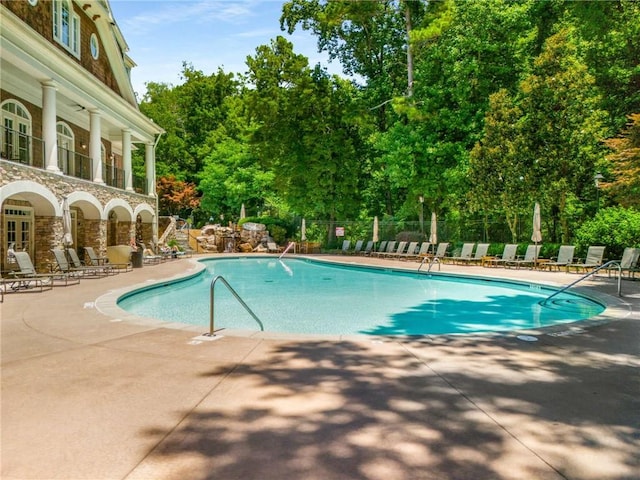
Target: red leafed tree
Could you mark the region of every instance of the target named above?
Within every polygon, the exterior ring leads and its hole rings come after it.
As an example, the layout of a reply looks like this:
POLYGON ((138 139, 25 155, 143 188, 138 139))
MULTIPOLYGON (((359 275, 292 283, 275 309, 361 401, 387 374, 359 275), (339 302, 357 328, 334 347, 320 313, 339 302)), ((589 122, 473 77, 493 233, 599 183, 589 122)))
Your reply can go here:
POLYGON ((606 140, 606 145, 614 151, 608 158, 612 163, 612 171, 615 179, 603 186, 619 204, 625 207, 640 207, 640 112, 629 116, 630 121, 620 136, 606 140))
POLYGON ((157 192, 159 200, 159 209, 161 215, 178 215, 182 217, 186 217, 201 204, 195 184, 176 179, 174 175, 169 175, 158 180, 157 187, 157 192))

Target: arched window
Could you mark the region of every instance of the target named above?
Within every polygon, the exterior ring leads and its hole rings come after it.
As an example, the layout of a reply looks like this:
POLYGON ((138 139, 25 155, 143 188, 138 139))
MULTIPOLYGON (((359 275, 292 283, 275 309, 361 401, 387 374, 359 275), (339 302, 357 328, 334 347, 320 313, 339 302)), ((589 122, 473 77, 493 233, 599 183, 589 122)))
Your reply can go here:
POLYGON ((80 58, 80 17, 73 12, 73 8, 71 0, 55 0, 52 2, 53 8, 53 30, 55 40, 76 56, 80 58))
POLYGON ((12 160, 16 160, 26 164, 32 164, 31 139, 31 117, 27 109, 21 104, 14 100, 7 100, 1 104, 0 114, 2 118, 1 145, 2 143, 2 157, 12 160))
POLYGON ((75 149, 74 136, 73 132, 67 124, 60 122, 58 122, 56 126, 58 153, 58 165, 61 171, 66 174, 73 175, 75 174, 75 149))

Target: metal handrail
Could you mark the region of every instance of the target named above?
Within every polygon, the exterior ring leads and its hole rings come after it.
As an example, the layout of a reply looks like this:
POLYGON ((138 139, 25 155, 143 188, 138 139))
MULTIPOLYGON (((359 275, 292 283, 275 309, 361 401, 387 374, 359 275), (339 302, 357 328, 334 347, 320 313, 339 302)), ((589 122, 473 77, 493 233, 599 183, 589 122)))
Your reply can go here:
POLYGON ((279 259, 281 259, 290 249, 291 248, 295 245, 295 242, 290 242, 288 245, 278 258, 279 259))
POLYGON ((617 266, 619 272, 617 286, 617 292, 618 296, 622 297, 621 289, 622 269, 620 261, 616 260, 611 260, 589 272, 581 277, 575 281, 565 286, 552 294, 540 303, 543 307, 549 300, 561 293, 567 290, 578 283, 584 280, 590 276, 605 268, 613 265, 617 266))
POLYGON ((439 258, 437 256, 431 257, 425 256, 421 262, 418 268, 418 272, 419 272, 426 261, 430 262, 429 263, 429 266, 427 272, 430 272, 431 268, 434 263, 438 263, 438 269, 440 272, 440 267, 441 263, 439 258))
POLYGON ((260 331, 264 331, 264 325, 260 320, 245 302, 241 298, 237 293, 230 285, 222 276, 218 275, 212 280, 210 288, 210 328, 209 332, 203 335, 210 336, 214 336, 214 297, 215 285, 218 280, 222 281, 230 291, 245 309, 256 321, 260 327, 260 331))

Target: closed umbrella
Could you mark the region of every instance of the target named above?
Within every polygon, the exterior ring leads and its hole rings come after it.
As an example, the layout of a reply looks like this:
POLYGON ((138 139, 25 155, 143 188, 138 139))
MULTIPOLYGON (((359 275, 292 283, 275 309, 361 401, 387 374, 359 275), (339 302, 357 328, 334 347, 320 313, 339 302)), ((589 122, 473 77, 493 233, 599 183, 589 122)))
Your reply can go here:
POLYGON ((240 213, 240 220, 246 218, 245 206, 244 203, 242 203, 240 213))
POLYGON ((62 206, 63 214, 63 235, 62 244, 66 247, 73 245, 72 227, 71 223, 72 223, 69 203, 67 197, 64 197, 62 206))
POLYGON ((434 246, 434 250, 437 243, 437 217, 435 212, 432 212, 429 242, 434 246))
POLYGON ((536 246, 534 261, 537 263, 537 244, 542 241, 541 226, 541 220, 540 207, 538 202, 536 202, 534 208, 533 220, 531 241, 533 241, 536 246))
POLYGON ((376 215, 374 218, 373 227, 373 231, 372 240, 374 244, 378 242, 379 240, 379 223, 378 218, 376 215))
POLYGON ((307 240, 306 235, 306 222, 304 218, 303 218, 301 222, 301 241, 305 241, 307 240))

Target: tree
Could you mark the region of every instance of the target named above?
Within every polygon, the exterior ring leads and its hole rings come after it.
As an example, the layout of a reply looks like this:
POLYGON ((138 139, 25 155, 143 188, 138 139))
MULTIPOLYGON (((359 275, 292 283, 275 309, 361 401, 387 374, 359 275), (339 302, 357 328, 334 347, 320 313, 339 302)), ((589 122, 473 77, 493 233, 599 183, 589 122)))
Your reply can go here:
POLYGON ((200 201, 197 195, 195 184, 177 180, 173 175, 159 178, 157 188, 157 192, 159 199, 159 209, 161 214, 168 215, 179 215, 185 217, 189 216, 199 205, 200 201))
POLYGON ((522 124, 523 148, 531 173, 531 186, 538 191, 549 212, 558 219, 561 226, 562 242, 569 242, 571 233, 570 223, 579 219, 580 211, 573 211, 580 205, 580 199, 588 199, 594 196, 593 178, 596 164, 603 155, 601 141, 606 135, 606 112, 599 109, 601 100, 593 78, 580 58, 572 30, 563 30, 548 39, 541 54, 535 59, 532 73, 521 83, 522 97, 520 104, 524 115, 522 124))
MULTIPOLYGON (((247 59, 249 79, 255 87, 249 92, 252 118, 258 125, 253 136, 253 143, 264 167, 274 171, 274 189, 297 213, 331 221, 357 215, 360 203, 361 182, 364 177, 366 163, 361 155, 362 146, 358 124, 359 120, 354 88, 349 82, 329 75, 319 67, 308 69, 306 58, 293 53, 293 46, 281 36, 266 46, 258 47, 255 56, 247 59)), ((334 230, 329 226, 329 235, 334 230)))
POLYGON ((627 126, 618 137, 607 139, 605 143, 613 152, 607 158, 612 165, 611 172, 614 177, 612 181, 602 185, 604 190, 608 192, 621 205, 627 207, 640 207, 640 113, 629 115, 629 122, 627 126))
POLYGON ((469 174, 471 186, 470 195, 472 209, 483 212, 485 220, 490 213, 497 211, 503 211, 512 236, 512 242, 517 243, 518 225, 520 216, 530 202, 529 189, 531 171, 525 163, 525 159, 521 154, 522 140, 519 129, 519 124, 522 118, 522 112, 504 88, 490 97, 490 106, 485 119, 484 136, 474 147, 471 153, 469 174))

